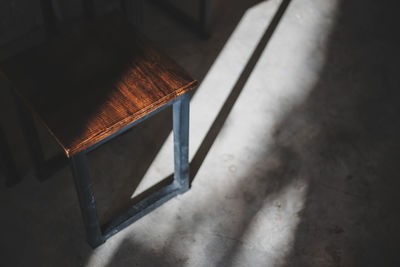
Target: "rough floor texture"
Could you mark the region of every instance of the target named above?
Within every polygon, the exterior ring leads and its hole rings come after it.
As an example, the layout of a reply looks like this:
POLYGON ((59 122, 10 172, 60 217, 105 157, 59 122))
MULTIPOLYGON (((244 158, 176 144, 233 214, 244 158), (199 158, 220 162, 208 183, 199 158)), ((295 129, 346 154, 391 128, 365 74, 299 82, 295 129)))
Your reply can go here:
MULTIPOLYGON (((191 100, 191 165, 193 181, 190 191, 170 201, 126 229, 94 251, 87 244, 69 168, 56 173, 49 181, 39 183, 33 176, 13 107, 4 84, 1 91, 2 126, 7 125, 7 133, 24 180, 14 188, 0 187, 1 232, 0 247, 0 266, 328 266, 398 266, 400 182, 399 102, 400 76, 398 65, 400 61, 397 9, 393 1, 375 1, 303 0, 233 1, 218 1, 215 10, 214 36, 208 40, 202 39, 152 6, 147 5, 143 31, 181 64, 203 82, 191 100)), ((90 154, 89 161, 101 219, 106 220, 124 208, 131 197, 172 172, 171 114, 168 110, 90 154)), ((44 133, 43 142, 51 154, 58 149, 44 133)))

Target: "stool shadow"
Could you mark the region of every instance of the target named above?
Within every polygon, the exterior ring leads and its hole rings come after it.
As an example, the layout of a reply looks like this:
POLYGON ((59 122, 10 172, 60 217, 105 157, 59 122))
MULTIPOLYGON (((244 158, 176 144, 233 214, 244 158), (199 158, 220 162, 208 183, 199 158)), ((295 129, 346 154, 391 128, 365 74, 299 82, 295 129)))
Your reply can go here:
POLYGON ((279 23, 291 0, 283 0, 268 27, 264 33, 257 46, 247 63, 245 67, 231 91, 224 104, 206 135, 195 155, 190 163, 190 177, 192 183, 204 160, 222 128, 234 105, 237 100, 260 57, 267 45, 279 23))

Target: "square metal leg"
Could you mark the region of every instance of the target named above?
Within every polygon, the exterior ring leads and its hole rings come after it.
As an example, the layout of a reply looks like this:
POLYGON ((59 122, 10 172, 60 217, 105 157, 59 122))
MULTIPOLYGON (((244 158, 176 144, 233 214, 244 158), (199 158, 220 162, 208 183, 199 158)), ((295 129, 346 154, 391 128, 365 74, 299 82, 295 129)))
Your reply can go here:
POLYGON ((89 172, 86 159, 86 151, 81 152, 71 157, 71 166, 74 178, 82 215, 86 231, 88 243, 94 248, 102 244, 110 237, 150 212, 178 194, 181 194, 189 189, 189 168, 188 157, 189 123, 189 105, 190 97, 188 92, 178 98, 173 105, 173 121, 174 143, 174 179, 173 183, 166 186, 154 193, 146 197, 131 207, 125 212, 111 221, 101 226, 97 214, 95 199, 89 176, 89 172))
POLYGON ((189 164, 188 160, 189 144, 189 108, 190 96, 188 92, 182 96, 180 100, 173 104, 173 122, 174 144, 174 182, 181 186, 182 190, 186 191, 189 187, 189 164))
POLYGON ((98 218, 94 194, 92 188, 90 180, 89 173, 86 156, 86 152, 81 152, 71 157, 71 168, 72 170, 81 210, 83 220, 87 236, 87 240, 90 245, 94 248, 105 242, 105 240, 103 236, 98 218))

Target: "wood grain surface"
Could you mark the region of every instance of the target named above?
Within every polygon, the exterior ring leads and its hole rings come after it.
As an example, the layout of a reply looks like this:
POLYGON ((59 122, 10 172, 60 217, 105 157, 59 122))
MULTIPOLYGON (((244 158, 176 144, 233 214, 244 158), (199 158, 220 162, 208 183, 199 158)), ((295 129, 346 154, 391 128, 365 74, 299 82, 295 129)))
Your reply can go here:
POLYGON ((17 93, 47 128, 62 147, 68 157, 93 145, 133 122, 197 86, 197 82, 172 60, 159 51, 131 26, 119 13, 115 12, 91 22, 84 26, 76 27, 67 33, 6 61, 0 64, 1 68, 15 89, 17 93))

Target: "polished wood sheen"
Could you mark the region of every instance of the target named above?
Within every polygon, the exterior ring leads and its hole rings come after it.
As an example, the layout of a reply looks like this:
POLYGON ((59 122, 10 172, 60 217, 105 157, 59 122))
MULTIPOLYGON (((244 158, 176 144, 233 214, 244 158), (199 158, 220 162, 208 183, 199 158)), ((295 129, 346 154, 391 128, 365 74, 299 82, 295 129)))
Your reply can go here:
POLYGON ((6 76, 12 83, 17 93, 48 129, 62 147, 68 157, 86 149, 172 100, 197 86, 197 82, 172 60, 159 51, 142 36, 123 18, 117 13, 113 13, 91 22, 84 26, 76 27, 66 34, 53 39, 1 64, 1 68, 6 76))

